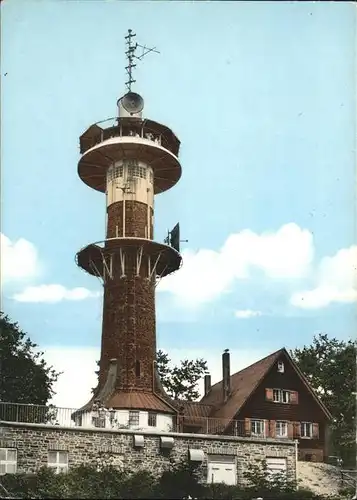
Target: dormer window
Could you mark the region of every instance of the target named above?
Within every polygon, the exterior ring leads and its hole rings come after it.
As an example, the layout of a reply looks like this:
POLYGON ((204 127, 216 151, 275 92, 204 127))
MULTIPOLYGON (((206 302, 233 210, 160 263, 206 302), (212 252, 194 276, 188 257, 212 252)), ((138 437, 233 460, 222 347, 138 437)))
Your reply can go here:
POLYGON ((280 373, 284 373, 284 363, 281 361, 279 361, 277 367, 277 371, 280 373))

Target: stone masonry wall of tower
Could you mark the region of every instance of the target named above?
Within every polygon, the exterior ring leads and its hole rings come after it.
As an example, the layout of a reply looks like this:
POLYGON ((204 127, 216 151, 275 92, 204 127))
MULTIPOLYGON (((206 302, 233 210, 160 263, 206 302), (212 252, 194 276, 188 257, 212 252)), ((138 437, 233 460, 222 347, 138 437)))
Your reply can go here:
POLYGON ((118 374, 116 386, 119 389, 129 390, 133 388, 151 390, 153 381, 153 362, 156 352, 155 319, 155 289, 153 283, 143 276, 136 276, 132 273, 126 278, 115 277, 105 288, 104 295, 102 339, 100 381, 100 386, 105 383, 110 359, 117 358, 119 362, 118 367, 118 374))
MULTIPOLYGON (((147 231, 148 207, 145 203, 129 200, 125 202, 125 236, 130 237, 134 237, 147 238, 147 231)), ((114 238, 118 236, 123 236, 124 224, 123 218, 124 212, 124 202, 120 201, 112 204, 108 206, 107 211, 108 218, 107 223, 107 238, 114 238)), ((150 239, 153 239, 153 209, 149 207, 149 233, 151 237, 150 239)))

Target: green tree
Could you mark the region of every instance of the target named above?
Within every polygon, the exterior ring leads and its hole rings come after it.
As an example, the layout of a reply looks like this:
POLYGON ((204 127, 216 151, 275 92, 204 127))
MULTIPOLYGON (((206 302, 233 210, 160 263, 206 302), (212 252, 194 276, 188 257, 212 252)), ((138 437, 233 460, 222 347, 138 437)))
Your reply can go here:
POLYGON ((306 376, 314 389, 333 416, 333 421, 331 425, 331 444, 334 455, 340 455, 346 464, 352 465, 355 461, 356 455, 355 427, 356 407, 356 343, 350 340, 346 341, 340 341, 335 338, 330 338, 325 334, 314 336, 312 344, 301 349, 296 349, 291 352, 293 358, 306 376))
POLYGON ((198 382, 207 371, 207 362, 202 359, 190 360, 185 359, 181 361, 179 366, 172 366, 171 361, 167 354, 160 350, 157 353, 157 367, 160 378, 164 388, 169 396, 176 400, 182 399, 188 401, 194 401, 200 398, 200 394, 197 387, 198 382))
POLYGON ((60 374, 55 372, 53 367, 48 366, 43 358, 43 352, 37 352, 38 346, 30 340, 24 332, 19 327, 18 323, 11 323, 10 318, 0 311, 0 401, 7 402, 40 405, 45 405, 54 393, 53 389, 53 385, 57 380, 60 374))

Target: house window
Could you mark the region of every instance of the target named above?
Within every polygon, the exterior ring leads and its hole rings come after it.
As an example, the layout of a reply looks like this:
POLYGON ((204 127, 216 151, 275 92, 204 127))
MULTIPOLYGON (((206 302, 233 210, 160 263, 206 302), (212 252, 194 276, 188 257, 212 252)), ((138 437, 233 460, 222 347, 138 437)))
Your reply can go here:
POLYGON ((273 392, 273 400, 274 402, 283 403, 290 403, 291 399, 291 396, 290 391, 278 389, 274 389, 273 392))
POLYGON ((157 423, 157 414, 152 412, 149 412, 148 415, 148 426, 152 427, 156 427, 157 423))
POLYGON ((252 420, 251 423, 251 435, 253 436, 257 436, 264 437, 265 434, 264 430, 265 432, 264 420, 252 420))
POLYGON ((281 361, 279 361, 278 364, 277 371, 280 373, 284 373, 284 363, 281 361))
POLYGON ((106 421, 105 417, 92 417, 92 424, 94 427, 101 428, 105 428, 106 426, 106 421))
POLYGON ((276 437, 278 437, 283 438, 288 437, 288 423, 284 421, 277 421, 276 424, 276 437))
POLYGON ((63 473, 68 471, 68 452, 64 451, 49 451, 48 454, 48 467, 55 469, 55 473, 57 474, 59 473, 63 473))
POLYGON ((305 422, 301 422, 300 437, 303 438, 312 438, 312 423, 305 422))
POLYGON ((135 410, 130 410, 129 413, 129 427, 132 427, 139 426, 139 411, 135 410))
POLYGON ((12 474, 16 473, 17 465, 17 449, 13 448, 0 448, 0 475, 8 474, 12 474))

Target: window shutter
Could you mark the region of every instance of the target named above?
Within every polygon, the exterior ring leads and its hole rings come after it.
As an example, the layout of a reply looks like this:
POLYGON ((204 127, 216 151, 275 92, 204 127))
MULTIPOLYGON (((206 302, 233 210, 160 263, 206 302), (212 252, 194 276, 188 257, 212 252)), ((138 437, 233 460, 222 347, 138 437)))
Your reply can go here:
POLYGON ((312 438, 315 439, 319 439, 319 424, 317 423, 313 423, 312 426, 312 438))
POLYGON ((294 437, 299 438, 301 434, 301 423, 299 422, 294 422, 294 437))
POLYGON ((288 422, 288 437, 289 439, 293 439, 294 435, 294 423, 292 422, 288 422))
POLYGON ((273 389, 266 388, 265 390, 266 400, 269 401, 273 401, 273 389))
POLYGON ((298 392, 296 391, 291 391, 290 394, 290 402, 293 404, 298 404, 298 392))
POLYGON ((264 428, 265 432, 264 435, 265 437, 269 437, 269 420, 264 420, 264 428))
POLYGON ((245 436, 248 437, 250 436, 251 432, 251 420, 249 418, 245 418, 244 425, 245 423, 245 436))
POLYGON ((276 436, 276 422, 275 420, 271 420, 269 421, 270 427, 270 434, 269 432, 270 437, 275 438, 276 436))

